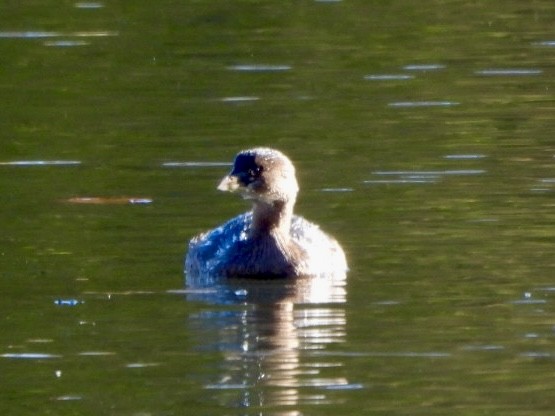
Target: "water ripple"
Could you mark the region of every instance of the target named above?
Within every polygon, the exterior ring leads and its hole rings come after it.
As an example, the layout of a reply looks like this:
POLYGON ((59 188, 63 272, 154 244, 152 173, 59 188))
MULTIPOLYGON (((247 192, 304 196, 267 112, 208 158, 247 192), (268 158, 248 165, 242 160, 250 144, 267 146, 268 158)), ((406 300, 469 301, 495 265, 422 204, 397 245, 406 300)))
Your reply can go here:
POLYGON ((546 352, 535 352, 531 351, 533 352, 529 352, 521 353, 520 355, 521 357, 530 358, 552 358, 553 356, 553 354, 546 352))
POLYGON ((260 98, 256 96, 236 96, 232 97, 225 97, 220 99, 220 101, 228 103, 234 103, 247 102, 258 101, 260 98))
POLYGON ((327 390, 356 390, 363 389, 365 385, 358 383, 349 383, 345 384, 337 385, 332 385, 324 386, 323 388, 327 390))
POLYGON ((380 175, 421 175, 425 176, 434 175, 475 175, 482 174, 486 172, 485 170, 473 169, 463 169, 461 170, 452 170, 430 171, 379 171, 373 172, 373 174, 380 175))
POLYGON ((401 351, 399 352, 375 352, 371 351, 367 352, 338 352, 315 351, 310 354, 312 356, 330 356, 353 357, 365 357, 404 358, 447 358, 452 357, 452 353, 434 351, 426 352, 401 351))
POLYGON ((538 69, 487 69, 483 70, 479 70, 474 72, 476 75, 491 76, 522 76, 539 75, 543 73, 543 71, 538 69))
POLYGON ((126 368, 143 368, 160 366, 160 363, 150 362, 144 362, 146 363, 141 362, 137 362, 135 363, 130 363, 125 365, 126 368))
POLYGON ((103 356, 112 356, 117 354, 115 352, 107 351, 84 351, 77 354, 80 356, 88 356, 92 357, 103 356))
POLYGON ((427 107, 445 107, 456 106, 460 104, 459 102, 447 101, 403 101, 401 102, 393 102, 388 104, 389 107, 404 108, 427 107))
POLYGON ((47 38, 52 37, 63 36, 57 32, 35 31, 29 31, 17 32, 0 32, 0 38, 28 38, 32 39, 37 38, 47 38))
POLYGON ((67 160, 68 161, 60 160, 21 160, 17 161, 0 162, 0 166, 62 166, 79 165, 83 162, 79 161, 67 160))
POLYGON ((74 32, 64 33, 60 32, 40 31, 0 31, 0 38, 13 39, 38 39, 42 38, 63 37, 109 37, 118 36, 120 32, 110 31, 100 31, 78 32, 74 32))
POLYGON ((411 65, 407 65, 403 67, 404 70, 413 71, 431 71, 440 70, 445 68, 445 65, 439 64, 415 64, 411 65))
POLYGON ((56 299, 54 302, 55 305, 60 306, 76 306, 80 304, 81 304, 86 302, 75 299, 56 299))
POLYGON ((344 187, 346 188, 323 188, 320 190, 321 192, 338 193, 353 192, 354 190, 355 189, 348 187, 344 187))
POLYGON ((83 46, 87 46, 91 44, 89 43, 91 42, 75 40, 77 41, 67 40, 61 40, 59 41, 48 41, 44 42, 45 47, 46 46, 55 47, 68 47, 83 46))
POLYGON ((83 9, 99 9, 104 7, 104 4, 99 2, 78 2, 74 4, 75 9, 76 8, 83 9))
POLYGON ((276 65, 254 64, 249 65, 245 64, 243 65, 234 65, 226 67, 228 70, 244 72, 279 72, 288 71, 292 69, 292 67, 288 65, 276 65))
POLYGON ((213 167, 229 167, 234 164, 227 162, 206 162, 202 161, 198 162, 194 161, 187 161, 185 162, 166 162, 162 163, 162 167, 186 167, 190 168, 213 167))
POLYGON ((130 197, 73 197, 64 201, 74 204, 97 205, 107 205, 136 204, 141 205, 145 204, 149 204, 153 202, 152 198, 130 197))
POLYGON ((486 344, 482 344, 484 345, 471 345, 463 347, 463 350, 468 351, 501 351, 505 350, 505 347, 500 345, 486 344))
POLYGON ((459 170, 424 171, 376 171, 371 173, 374 175, 384 177, 387 179, 372 179, 363 181, 363 183, 370 184, 417 184, 422 183, 426 184, 431 183, 435 183, 444 176, 455 176, 478 175, 485 173, 485 170, 477 169, 463 169, 459 170))
POLYGON ((412 79, 415 77, 413 75, 401 74, 369 74, 371 75, 367 75, 363 78, 366 80, 379 81, 400 80, 407 80, 412 79))
POLYGON ((55 400, 60 401, 78 401, 83 399, 83 397, 78 395, 62 395, 64 396, 59 396, 55 398, 55 400))
POLYGON ((543 41, 531 43, 534 45, 544 46, 551 47, 555 47, 555 40, 551 40, 547 41, 543 41))
POLYGON ((486 155, 480 154, 452 154, 448 155, 445 155, 444 158, 447 159, 465 160, 470 159, 481 159, 486 158, 486 155))
POLYGON ((48 359, 59 358, 63 356, 59 355, 45 353, 7 353, 0 355, 0 356, 5 358, 24 359, 48 359))

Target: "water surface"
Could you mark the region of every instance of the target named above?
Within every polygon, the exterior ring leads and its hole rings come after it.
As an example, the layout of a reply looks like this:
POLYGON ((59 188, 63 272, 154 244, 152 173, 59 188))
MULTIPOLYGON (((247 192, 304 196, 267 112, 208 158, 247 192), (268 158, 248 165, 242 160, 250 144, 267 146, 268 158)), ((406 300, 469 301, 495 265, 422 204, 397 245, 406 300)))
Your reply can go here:
POLYGON ((549 1, 441 2, 427 5, 408 1, 168 2, 27 2, 3 8, 0 26, 1 92, 5 102, 1 114, 0 185, 5 194, 0 203, 0 315, 0 409, 3 414, 226 415, 376 414, 381 415, 550 415, 555 404, 552 393, 555 358, 554 204, 553 79, 555 5, 549 1), (188 238, 246 210, 245 202, 214 189, 239 148, 270 144, 288 154, 297 166, 301 190, 296 210, 338 238, 347 253, 351 269, 345 281, 332 287, 306 282, 225 285, 193 291, 184 286, 183 259, 188 238))

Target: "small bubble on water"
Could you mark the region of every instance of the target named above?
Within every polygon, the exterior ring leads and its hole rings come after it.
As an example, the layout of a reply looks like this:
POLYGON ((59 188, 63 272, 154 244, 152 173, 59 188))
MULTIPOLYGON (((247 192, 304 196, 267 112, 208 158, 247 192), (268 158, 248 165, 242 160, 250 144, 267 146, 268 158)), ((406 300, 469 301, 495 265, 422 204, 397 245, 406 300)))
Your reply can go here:
POLYGON ((82 301, 75 299, 56 299, 54 302, 55 305, 62 306, 75 306, 84 303, 84 301, 82 301))
POLYGON ((248 292, 246 289, 239 289, 234 292, 236 296, 243 297, 247 296, 248 292))

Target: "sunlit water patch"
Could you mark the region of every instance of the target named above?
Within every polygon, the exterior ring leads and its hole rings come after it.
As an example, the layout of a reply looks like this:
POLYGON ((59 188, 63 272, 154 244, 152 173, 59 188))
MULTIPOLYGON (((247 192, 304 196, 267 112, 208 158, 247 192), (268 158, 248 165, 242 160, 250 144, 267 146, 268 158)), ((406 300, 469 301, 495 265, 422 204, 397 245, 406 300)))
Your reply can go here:
POLYGON ((88 31, 84 32, 73 32, 68 34, 67 36, 82 37, 87 37, 85 38, 94 37, 112 37, 119 36, 119 32, 115 31, 88 31))
POLYGON ((409 80, 414 78, 414 76, 413 75, 403 74, 370 74, 365 76, 364 77, 365 80, 376 81, 386 81, 405 80, 409 80))
POLYGON ((111 37, 118 36, 120 32, 110 31, 101 31, 79 32, 69 32, 65 33, 63 32, 41 31, 0 31, 0 38, 11 39, 39 39, 43 38, 66 37, 111 37))
POLYGON ((469 345, 462 348, 465 351, 490 351, 494 352, 499 351, 504 351, 506 347, 499 345, 487 344, 483 344, 481 345, 469 345))
POLYGON ((449 358, 454 354, 448 352, 434 351, 426 351, 422 352, 410 351, 374 351, 352 352, 343 352, 339 351, 333 352, 319 351, 315 351, 310 353, 311 356, 325 356, 348 357, 372 357, 395 358, 422 358, 426 359, 449 358))
POLYGON ((90 45, 90 42, 85 41, 81 40, 60 40, 58 41, 48 41, 44 42, 45 47, 46 46, 55 47, 71 47, 82 46, 86 46, 90 45))
POLYGON ((86 291, 82 294, 89 295, 99 296, 111 300, 115 296, 133 296, 152 295, 157 293, 157 292, 145 290, 130 290, 126 291, 116 291, 106 292, 86 291))
POLYGON ((216 167, 230 167, 234 164, 227 162, 219 162, 197 161, 186 161, 182 162, 166 162, 162 163, 162 167, 179 168, 183 167, 188 168, 200 168, 209 167, 207 168, 216 167))
POLYGON ((76 299, 56 299, 55 301, 54 299, 54 304, 58 306, 77 306, 77 305, 85 303, 84 301, 76 299))
POLYGON ((497 218, 481 218, 477 219, 469 220, 468 223, 494 223, 499 222, 499 219, 497 218))
POLYGON ((363 181, 363 183, 370 184, 415 184, 424 183, 422 184, 434 183, 446 176, 457 176, 480 175, 485 173, 485 170, 477 169, 462 169, 460 170, 449 170, 427 171, 378 171, 371 173, 378 178, 363 181))
POLYGON ((148 362, 138 362, 134 363, 130 363, 125 365, 126 368, 133 368, 131 369, 138 368, 142 368, 155 367, 160 366, 160 363, 148 362))
POLYGON ((54 340, 49 338, 32 338, 34 339, 29 339, 25 342, 32 343, 37 343, 39 344, 50 343, 54 342, 54 340))
POLYGON ((79 165, 83 162, 79 161, 69 160, 17 160, 19 161, 14 161, 0 162, 0 166, 70 166, 79 165))
POLYGON ((393 300, 383 300, 385 301, 380 301, 372 302, 372 305, 381 306, 396 306, 401 304, 401 302, 393 300))
POLYGON ((533 186, 530 190, 531 192, 540 193, 552 192, 554 190, 555 184, 555 178, 543 178, 538 180, 537 179, 535 186, 533 186))
POLYGON ((224 97, 219 100, 226 103, 240 103, 251 102, 260 100, 260 97, 254 96, 235 96, 231 97, 224 97))
POLYGON ((78 2, 74 4, 74 7, 80 9, 99 9, 104 7, 104 4, 99 2, 78 2))
POLYGON ((521 357, 535 359, 550 359, 555 358, 555 354, 548 352, 536 352, 533 351, 529 352, 525 352, 520 354, 521 357))
POLYGON ((82 38, 90 38, 111 37, 118 36, 119 32, 112 31, 68 32, 40 31, 6 31, 4 32, 0 32, 0 39, 48 39, 43 44, 48 47, 57 47, 64 48, 89 46, 91 42, 82 38), (61 39, 54 39, 56 38, 63 38, 61 39))
POLYGON ((343 383, 339 385, 330 385, 324 386, 325 389, 330 390, 359 390, 364 388, 365 387, 363 384, 357 383, 343 383))
POLYGON ((402 108, 408 108, 429 107, 447 107, 456 106, 460 104, 459 102, 449 101, 402 101, 398 102, 393 102, 388 104, 389 107, 402 108))
POLYGON ((342 188, 322 188, 321 191, 322 192, 336 193, 340 193, 353 192, 354 190, 354 188, 346 187, 342 188))
POLYGON ((512 304, 519 305, 531 305, 546 304, 548 300, 535 298, 532 293, 533 292, 524 292, 521 298, 516 300, 511 301, 512 304))
POLYGON ((487 69, 483 70, 474 71, 476 75, 487 76, 534 76, 539 75, 543 73, 543 71, 538 69, 487 69))
POLYGON ((150 204, 154 201, 150 198, 140 197, 73 197, 64 201, 74 204, 95 205, 123 205, 127 204, 136 205, 141 205, 150 204))
POLYGON ((289 65, 275 65, 253 64, 248 65, 236 65, 228 66, 227 69, 232 71, 247 72, 282 72, 291 70, 293 68, 289 65))
POLYGON ((44 359, 50 359, 61 358, 62 356, 60 355, 44 353, 7 353, 0 355, 0 357, 6 358, 19 359, 39 360, 44 359))
POLYGON ((423 72, 430 71, 436 71, 441 70, 445 68, 445 65, 441 64, 411 64, 404 66, 403 69, 409 71, 419 71, 423 72))
POLYGON ((555 47, 555 40, 546 40, 548 41, 544 41, 536 42, 532 43, 532 45, 542 46, 551 47, 555 47))
POLYGON ((37 31, 24 31, 18 32, 14 31, 12 32, 0 32, 0 38, 28 39, 46 38, 62 36, 63 35, 57 32, 37 31))
POLYGON ((468 160, 481 159, 486 158, 486 155, 480 154, 451 154, 443 156, 445 159, 462 160, 468 160))
POLYGON ((78 401, 83 399, 83 397, 79 395, 62 395, 64 396, 59 396, 55 398, 55 400, 60 401, 78 401))

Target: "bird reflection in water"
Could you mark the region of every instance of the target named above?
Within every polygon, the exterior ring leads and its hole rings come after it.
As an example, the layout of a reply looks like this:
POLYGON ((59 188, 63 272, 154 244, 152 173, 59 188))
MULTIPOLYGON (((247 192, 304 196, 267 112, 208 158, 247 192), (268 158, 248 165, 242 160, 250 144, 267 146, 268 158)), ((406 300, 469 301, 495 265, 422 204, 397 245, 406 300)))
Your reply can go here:
POLYGON ((302 405, 330 403, 327 394, 330 390, 349 388, 349 383, 342 373, 342 363, 331 353, 324 353, 328 345, 345 342, 346 316, 344 306, 346 296, 345 285, 345 276, 335 276, 263 280, 229 279, 220 284, 205 286, 198 280, 189 278, 187 294, 189 300, 207 303, 215 307, 190 316, 191 331, 197 339, 197 348, 203 351, 221 352, 222 360, 217 373, 204 383, 212 399, 215 391, 220 392, 216 395, 221 405, 259 410, 271 408, 275 411, 287 405, 287 410, 278 414, 289 415, 298 414, 293 407, 302 405))
POLYGON ((334 356, 322 354, 328 344, 344 342, 346 321, 344 308, 347 265, 343 250, 336 240, 305 219, 292 213, 299 189, 293 164, 282 152, 267 148, 255 148, 238 152, 231 171, 218 186, 220 190, 237 192, 252 203, 252 211, 236 217, 209 232, 198 235, 191 240, 185 262, 189 300, 206 302, 216 307, 190 317, 192 332, 198 339, 198 345, 202 350, 215 351, 222 353, 222 362, 217 375, 205 384, 212 399, 216 390, 223 406, 235 406, 260 411, 288 406, 287 411, 279 414, 297 414, 294 406, 328 402, 326 391, 349 385, 342 375, 324 376, 341 370, 341 363, 326 361, 334 356))

